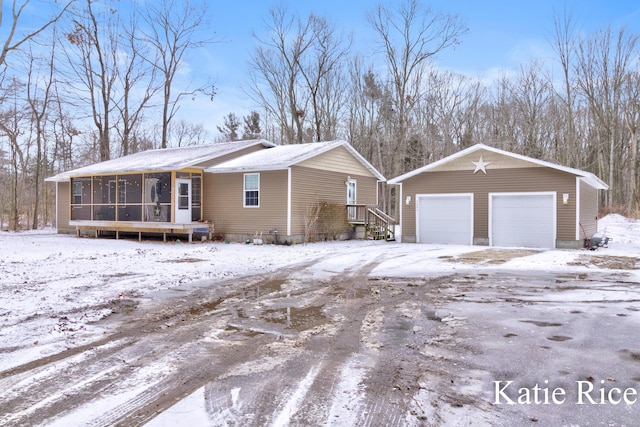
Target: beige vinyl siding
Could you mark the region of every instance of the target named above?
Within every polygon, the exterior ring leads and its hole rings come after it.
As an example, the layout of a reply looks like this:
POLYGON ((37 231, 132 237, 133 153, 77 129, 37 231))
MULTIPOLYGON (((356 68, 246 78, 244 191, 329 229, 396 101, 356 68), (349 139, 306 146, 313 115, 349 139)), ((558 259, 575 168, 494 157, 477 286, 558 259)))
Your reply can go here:
POLYGON ((297 166, 324 170, 343 173, 348 175, 371 176, 375 176, 345 148, 341 146, 317 156, 299 163, 297 166))
POLYGON ((474 162, 478 162, 482 156, 483 161, 489 163, 486 170, 521 168, 544 167, 544 166, 524 160, 486 150, 479 150, 470 154, 445 162, 445 163, 430 170, 430 172, 435 172, 467 170, 473 171, 476 168, 474 162))
POLYGON ((257 231, 268 235, 270 230, 275 228, 282 234, 286 233, 287 217, 287 200, 288 172, 285 170, 260 172, 259 207, 243 207, 244 193, 244 173, 238 173, 204 174, 203 214, 205 219, 213 222, 216 232, 228 234, 254 235, 257 231))
POLYGON ((70 181, 65 182, 57 182, 57 207, 56 214, 57 216, 56 221, 57 233, 71 233, 75 232, 75 227, 69 226, 70 214, 70 181))
POLYGON ((584 239, 586 237, 590 237, 597 232, 598 200, 598 190, 582 181, 579 182, 580 193, 580 200, 579 221, 581 226, 579 233, 580 239, 584 239))
POLYGON ((204 168, 211 167, 226 161, 231 160, 262 149, 267 149, 261 144, 257 144, 252 146, 215 158, 202 163, 198 163, 197 166, 204 168))
POLYGON ((304 219, 306 210, 318 201, 328 201, 339 204, 346 205, 347 197, 347 188, 345 183, 349 177, 356 182, 356 200, 357 204, 375 205, 377 181, 376 177, 358 175, 353 172, 335 172, 299 166, 293 166, 292 171, 292 207, 291 211, 292 221, 292 235, 304 234, 304 219))
POLYGON ((505 192, 539 192, 552 191, 557 192, 557 240, 575 240, 576 196, 576 179, 574 175, 553 169, 540 167, 509 169, 492 169, 488 166, 486 175, 480 171, 473 175, 473 169, 462 171, 435 171, 426 172, 403 181, 403 203, 407 196, 411 196, 411 201, 409 205, 403 204, 402 232, 404 241, 415 241, 416 231, 416 213, 415 208, 416 194, 474 193, 474 239, 488 239, 488 193, 505 192), (570 195, 569 204, 563 206, 562 197, 565 192, 570 195))

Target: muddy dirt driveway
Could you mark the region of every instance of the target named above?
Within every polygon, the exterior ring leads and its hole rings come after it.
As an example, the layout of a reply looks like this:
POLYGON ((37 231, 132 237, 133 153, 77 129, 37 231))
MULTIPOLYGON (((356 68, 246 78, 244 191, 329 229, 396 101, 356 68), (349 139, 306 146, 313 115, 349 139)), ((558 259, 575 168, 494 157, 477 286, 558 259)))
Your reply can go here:
MULTIPOLYGON (((341 426, 444 425, 634 425, 640 417, 640 373, 640 291, 634 258, 626 269, 599 269, 580 274, 502 270, 499 253, 488 251, 478 259, 450 259, 458 267, 444 271, 428 269, 412 278, 392 277, 382 265, 393 261, 394 255, 370 260, 365 256, 347 268, 336 257, 324 256, 281 271, 227 282, 200 283, 187 289, 164 291, 147 300, 123 299, 114 303, 112 315, 100 321, 106 332, 95 341, 0 372, 0 425, 186 425, 337 425, 341 426)), ((531 254, 511 253, 506 259, 531 254)))

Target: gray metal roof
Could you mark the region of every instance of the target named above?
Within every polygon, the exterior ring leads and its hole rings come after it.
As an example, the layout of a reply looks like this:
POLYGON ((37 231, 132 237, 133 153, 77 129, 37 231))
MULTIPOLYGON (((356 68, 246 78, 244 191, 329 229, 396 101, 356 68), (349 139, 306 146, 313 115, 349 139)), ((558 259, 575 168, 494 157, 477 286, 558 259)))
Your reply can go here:
POLYGON ((284 169, 314 157, 338 147, 343 147, 351 154, 367 169, 379 180, 384 181, 384 176, 378 171, 361 155, 347 142, 343 140, 337 140, 333 141, 308 143, 277 146, 267 150, 262 150, 245 155, 219 164, 205 169, 206 172, 215 173, 222 173, 248 171, 259 171, 284 169))
POLYGON ((203 163, 234 152, 257 145, 262 145, 266 147, 275 147, 274 143, 261 139, 219 143, 173 148, 149 150, 67 171, 45 179, 52 182, 68 181, 71 177, 78 176, 145 171, 163 171, 178 170, 190 167, 196 167, 203 163))

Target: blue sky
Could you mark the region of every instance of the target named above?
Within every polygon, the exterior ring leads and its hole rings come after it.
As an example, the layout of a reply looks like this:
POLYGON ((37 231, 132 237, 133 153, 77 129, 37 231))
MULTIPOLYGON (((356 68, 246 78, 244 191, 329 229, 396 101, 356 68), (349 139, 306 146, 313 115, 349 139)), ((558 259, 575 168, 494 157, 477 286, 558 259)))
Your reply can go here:
MULTIPOLYGON (((575 21, 577 30, 588 34, 610 26, 615 29, 625 25, 628 31, 640 33, 640 0, 570 0, 566 1, 542 0, 533 1, 515 0, 432 0, 427 3, 435 11, 459 15, 470 30, 459 46, 442 53, 437 59, 439 66, 475 77, 489 78, 502 72, 515 71, 535 57, 547 63, 554 61, 549 40, 553 38, 554 16, 562 16, 565 6, 575 21)), ((246 78, 246 63, 256 45, 251 31, 260 33, 264 30, 269 8, 281 4, 305 17, 312 11, 327 18, 334 23, 337 29, 352 33, 356 41, 355 48, 365 54, 371 54, 372 44, 372 35, 365 18, 377 2, 368 0, 308 0, 286 1, 242 0, 242 7, 229 6, 228 2, 211 1, 212 28, 223 41, 210 47, 213 78, 217 81, 219 88, 217 97, 209 107, 219 125, 222 121, 221 116, 231 112, 242 115, 250 103, 240 89, 241 82, 246 78)))
MULTIPOLYGON (((561 15, 566 5, 576 23, 576 30, 589 34, 609 26, 615 29, 626 26, 628 31, 640 34, 640 0, 432 0, 426 3, 435 11, 458 15, 465 23, 469 30, 458 47, 443 52, 436 58, 439 66, 453 71, 488 80, 505 72, 514 72, 534 58, 541 60, 548 66, 553 66, 552 50, 549 41, 553 36, 554 16, 561 15)), ((213 36, 220 40, 188 59, 188 68, 195 76, 212 79, 217 85, 217 95, 212 102, 204 96, 194 101, 185 101, 177 117, 191 122, 202 123, 215 134, 217 125, 222 125, 224 116, 231 112, 241 116, 247 114, 254 106, 240 87, 247 79, 247 63, 256 45, 252 32, 264 34, 270 8, 281 4, 305 18, 312 11, 334 23, 337 30, 352 34, 355 41, 353 50, 370 57, 373 52, 373 36, 365 17, 375 7, 376 0, 237 0, 209 0, 210 26, 202 29, 205 36, 213 36)), ((32 16, 37 16, 42 2, 38 0, 31 0, 32 16)), ((10 16, 10 2, 3 2, 4 16, 10 16)), ((96 0, 109 2, 113 5, 124 6, 117 0, 96 0)), ((381 0, 385 4, 391 6, 394 2, 381 0)), ((6 23, 0 31, 6 31, 6 23)), ((22 24, 30 25, 28 20, 22 24)))

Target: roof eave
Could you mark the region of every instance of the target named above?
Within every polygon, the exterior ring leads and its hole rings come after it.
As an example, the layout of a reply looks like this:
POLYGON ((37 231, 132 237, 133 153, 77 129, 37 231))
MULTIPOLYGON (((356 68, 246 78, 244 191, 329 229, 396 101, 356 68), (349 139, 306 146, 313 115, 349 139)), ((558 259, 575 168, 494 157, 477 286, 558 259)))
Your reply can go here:
POLYGON ((588 181, 594 187, 598 189, 608 189, 608 185, 593 174, 576 169, 560 165, 514 153, 509 152, 493 147, 488 146, 484 144, 476 144, 449 156, 432 163, 389 180, 387 184, 398 184, 409 178, 428 171, 458 158, 482 149, 514 158, 576 175, 588 181))
POLYGON ((244 167, 222 168, 212 167, 205 169, 206 173, 218 174, 227 173, 239 173, 262 172, 286 170, 291 166, 286 165, 268 165, 250 166, 244 167))

